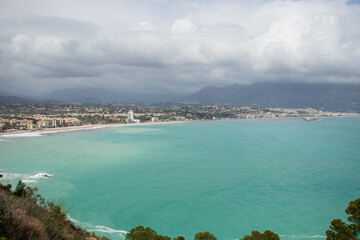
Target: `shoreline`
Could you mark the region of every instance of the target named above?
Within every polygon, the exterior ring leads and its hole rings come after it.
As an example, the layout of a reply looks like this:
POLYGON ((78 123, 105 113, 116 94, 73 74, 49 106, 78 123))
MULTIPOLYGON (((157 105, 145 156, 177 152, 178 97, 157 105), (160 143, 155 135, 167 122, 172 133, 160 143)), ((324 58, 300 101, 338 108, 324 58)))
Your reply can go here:
POLYGON ((18 135, 23 134, 31 136, 31 135, 36 134, 46 134, 57 133, 75 131, 90 130, 106 128, 122 127, 131 126, 146 126, 151 125, 170 124, 179 123, 190 122, 194 122, 198 120, 192 120, 190 121, 179 121, 159 122, 155 122, 133 123, 123 123, 101 124, 95 124, 76 126, 60 127, 52 128, 48 128, 32 130, 24 130, 9 132, 0 132, 0 137, 9 137, 18 135))
MULTIPOLYGON (((179 121, 159 122, 155 122, 133 123, 122 123, 100 124, 93 124, 77 126, 60 127, 31 130, 24 130, 9 132, 0 132, 0 137, 9 137, 18 135, 22 134, 26 136, 30 136, 38 134, 48 134, 75 131, 92 130, 104 128, 124 127, 131 126, 147 126, 168 124, 183 123, 193 122, 206 121, 212 121, 235 120, 288 120, 305 119, 302 117, 288 117, 284 118, 255 118, 233 119, 226 119, 204 120, 191 120, 179 121)), ((318 117, 317 121, 324 118, 345 118, 360 117, 360 116, 329 116, 327 117, 318 117)))

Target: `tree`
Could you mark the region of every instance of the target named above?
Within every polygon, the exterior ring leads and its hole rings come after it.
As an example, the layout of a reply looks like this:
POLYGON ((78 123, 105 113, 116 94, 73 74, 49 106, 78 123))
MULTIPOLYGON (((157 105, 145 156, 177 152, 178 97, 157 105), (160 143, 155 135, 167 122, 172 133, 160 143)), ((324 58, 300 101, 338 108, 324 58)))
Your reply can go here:
POLYGON ((217 240, 217 238, 211 233, 207 231, 205 232, 200 232, 195 235, 194 240, 217 240))
POLYGON ((7 192, 11 192, 11 189, 12 185, 10 184, 4 185, 0 183, 0 190, 3 190, 7 192))
POLYGON ((348 217, 348 221, 352 223, 349 226, 352 230, 355 236, 358 236, 360 233, 360 198, 350 202, 348 208, 344 211, 349 215, 351 215, 348 217))
POLYGON ((177 236, 179 237, 174 238, 174 240, 184 240, 186 239, 182 236, 177 236))
POLYGON ((154 239, 155 236, 157 236, 157 232, 148 227, 144 228, 143 226, 138 226, 130 230, 129 234, 128 232, 125 239, 128 240, 150 240, 154 239))
POLYGON ((252 232, 251 236, 246 235, 243 239, 244 240, 280 240, 279 236, 273 232, 268 230, 267 230, 263 233, 258 232, 260 231, 252 231, 252 232))
POLYGON ((345 211, 349 216, 347 220, 352 224, 347 224, 340 219, 334 219, 331 223, 330 228, 331 229, 326 231, 327 239, 328 240, 356 240, 360 232, 360 198, 350 202, 349 205, 345 211))
POLYGON ((127 234, 125 239, 128 240, 171 240, 171 237, 167 236, 158 235, 157 232, 152 229, 148 227, 144 228, 143 226, 139 226, 129 230, 131 231, 127 234))
POLYGON ((326 230, 327 240, 356 240, 356 238, 353 232, 349 226, 341 220, 339 219, 336 219, 332 220, 330 228, 332 230, 326 230))
POLYGON ((27 192, 26 191, 25 186, 26 188, 26 184, 24 183, 20 180, 17 185, 14 191, 13 192, 14 195, 18 197, 25 197, 27 192))
POLYGON ((153 240, 171 240, 171 237, 167 236, 158 235, 154 237, 153 240))

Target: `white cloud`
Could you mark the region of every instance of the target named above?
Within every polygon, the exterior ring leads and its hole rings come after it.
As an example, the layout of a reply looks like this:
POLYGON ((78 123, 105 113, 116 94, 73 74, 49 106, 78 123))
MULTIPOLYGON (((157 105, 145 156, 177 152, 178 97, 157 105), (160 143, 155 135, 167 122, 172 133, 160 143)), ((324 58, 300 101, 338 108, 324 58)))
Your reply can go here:
POLYGON ((198 31, 198 27, 191 21, 191 17, 189 14, 187 17, 175 20, 171 28, 171 33, 176 34, 188 34, 195 33, 198 31))
POLYGON ((71 81, 77 85, 96 86, 101 85, 116 88, 126 88, 130 90, 157 91, 178 91, 190 92, 206 85, 224 85, 234 83, 248 83, 260 81, 286 80, 316 82, 326 81, 337 82, 360 82, 360 30, 356 25, 360 20, 360 7, 356 5, 349 5, 344 0, 288 1, 231 1, 182 1, 177 3, 164 1, 137 1, 125 2, 109 0, 99 1, 76 1, 46 2, 35 0, 31 4, 23 0, 14 0, 0 3, 0 50, 0 68, 3 74, 0 78, 0 89, 16 91, 45 91, 56 88, 71 87, 71 81), (24 86, 24 80, 31 83, 24 86), (59 11, 66 8, 70 11, 59 11))
POLYGON ((150 23, 146 21, 141 21, 141 23, 140 21, 135 29, 136 30, 150 31, 153 30, 153 25, 150 23))

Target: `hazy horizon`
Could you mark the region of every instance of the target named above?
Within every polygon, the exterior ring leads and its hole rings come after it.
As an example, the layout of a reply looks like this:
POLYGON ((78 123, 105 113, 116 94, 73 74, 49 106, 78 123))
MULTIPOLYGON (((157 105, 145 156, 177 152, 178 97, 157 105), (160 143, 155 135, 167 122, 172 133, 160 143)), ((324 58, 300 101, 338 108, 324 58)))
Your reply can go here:
POLYGON ((190 94, 206 86, 227 86, 235 83, 246 84, 261 82, 349 83, 360 83, 360 30, 355 23, 360 22, 360 1, 333 0, 299 1, 262 0, 250 1, 181 1, 175 2, 163 0, 141 1, 69 1, 13 0, 15 1, 0 1, 0 69, 2 73, 0 77, 0 91, 34 96, 44 94, 61 89, 97 87, 114 91, 179 94, 190 94))

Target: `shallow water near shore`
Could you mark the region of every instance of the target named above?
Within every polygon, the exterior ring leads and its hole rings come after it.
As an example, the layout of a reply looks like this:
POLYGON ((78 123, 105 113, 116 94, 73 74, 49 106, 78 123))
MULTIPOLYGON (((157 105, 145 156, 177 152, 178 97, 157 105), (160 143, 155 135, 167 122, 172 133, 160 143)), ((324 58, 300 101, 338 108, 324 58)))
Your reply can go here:
POLYGON ((139 225, 149 226, 160 234, 174 237, 180 234, 191 240, 196 232, 210 231, 221 240, 237 239, 256 230, 262 231, 269 229, 279 234, 282 239, 323 239, 332 218, 347 218, 344 211, 350 201, 360 197, 360 118, 331 118, 310 122, 300 120, 242 120, 191 122, 168 125, 136 126, 69 132, 29 137, 0 138, 0 173, 5 175, 1 183, 14 183, 21 178, 29 185, 39 188, 42 195, 48 199, 63 203, 69 209, 69 215, 78 225, 114 239, 123 239, 123 232, 139 225), (44 173, 53 177, 44 177, 44 173))

